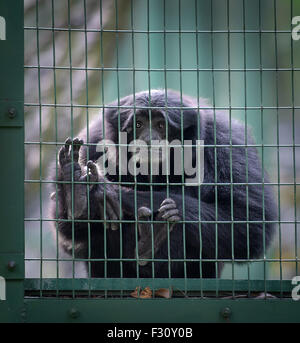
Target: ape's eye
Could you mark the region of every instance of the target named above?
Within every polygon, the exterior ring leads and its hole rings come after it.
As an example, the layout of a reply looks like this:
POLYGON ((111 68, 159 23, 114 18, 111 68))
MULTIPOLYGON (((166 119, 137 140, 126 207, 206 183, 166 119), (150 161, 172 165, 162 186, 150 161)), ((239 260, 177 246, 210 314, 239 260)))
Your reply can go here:
POLYGON ((139 121, 137 121, 136 124, 136 128, 141 128, 142 127, 142 123, 139 121))
POLYGON ((163 129, 165 127, 165 123, 163 122, 159 122, 158 125, 159 129, 163 129))

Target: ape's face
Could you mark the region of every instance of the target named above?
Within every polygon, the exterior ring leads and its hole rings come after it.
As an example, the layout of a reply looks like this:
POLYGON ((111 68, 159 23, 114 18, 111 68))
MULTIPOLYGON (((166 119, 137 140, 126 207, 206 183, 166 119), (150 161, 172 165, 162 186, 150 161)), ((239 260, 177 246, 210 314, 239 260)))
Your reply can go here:
POLYGON ((170 135, 169 133, 170 127, 168 127, 164 116, 161 112, 152 110, 151 112, 146 110, 147 111, 137 111, 135 115, 135 119, 132 117, 129 123, 127 123, 125 130, 128 134, 128 141, 138 140, 138 144, 143 144, 148 146, 144 150, 144 154, 140 153, 139 156, 139 163, 150 163, 150 161, 155 162, 162 162, 164 154, 162 152, 162 144, 167 140, 169 140, 170 135))
MULTIPOLYGON (((149 117, 149 113, 141 112, 136 115, 135 126, 136 139, 142 140, 149 145, 151 145, 153 141, 160 141, 166 139, 166 125, 164 117, 160 112, 154 112, 150 113, 150 120, 149 117)), ((133 119, 132 126, 135 124, 133 119)))
POLYGON ((121 142, 128 144, 128 160, 132 160, 136 159, 140 163, 149 165, 152 162, 156 164, 152 167, 165 167, 161 163, 167 161, 174 161, 170 154, 174 154, 176 150, 180 155, 180 159, 183 157, 178 148, 169 148, 174 145, 181 147, 185 138, 189 139, 197 137, 196 129, 199 121, 198 111, 188 108, 196 105, 187 99, 182 100, 179 93, 169 91, 166 100, 165 91, 157 91, 151 91, 151 97, 147 91, 138 93, 133 96, 131 95, 111 104, 109 109, 105 109, 105 137, 111 141, 117 144, 121 142))

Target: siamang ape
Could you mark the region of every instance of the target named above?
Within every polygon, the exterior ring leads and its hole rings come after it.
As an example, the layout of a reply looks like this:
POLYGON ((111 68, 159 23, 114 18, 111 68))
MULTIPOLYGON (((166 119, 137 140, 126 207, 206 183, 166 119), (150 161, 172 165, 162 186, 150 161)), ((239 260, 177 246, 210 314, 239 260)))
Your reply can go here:
MULTIPOLYGON (((263 170, 253 141, 243 124, 231 119, 224 113, 201 108, 208 107, 203 100, 198 110, 195 100, 174 91, 153 90, 128 96, 106 107, 97 120, 90 125, 88 136, 85 129, 73 142, 69 137, 59 152, 57 193, 53 192, 52 217, 57 220, 60 242, 70 254, 73 250, 76 257, 91 259, 91 277, 138 277, 152 277, 153 267, 155 277, 219 277, 223 265, 222 260, 240 260, 257 258, 264 253, 264 248, 269 246, 274 229, 272 222, 276 215, 274 199, 266 174, 263 170), (195 147, 197 139, 204 142, 203 179, 201 184, 186 184, 189 175, 183 170, 178 174, 178 161, 175 157, 175 149, 170 149, 168 172, 163 174, 163 162, 167 158, 161 154, 152 155, 153 141, 164 141, 171 142, 176 139, 195 147), (121 137, 126 133, 128 143, 137 140, 128 150, 121 137), (158 163, 158 173, 151 173, 158 163), (146 153, 138 154, 144 148, 146 153)), ((198 162, 194 147, 189 157, 193 166, 198 162)))

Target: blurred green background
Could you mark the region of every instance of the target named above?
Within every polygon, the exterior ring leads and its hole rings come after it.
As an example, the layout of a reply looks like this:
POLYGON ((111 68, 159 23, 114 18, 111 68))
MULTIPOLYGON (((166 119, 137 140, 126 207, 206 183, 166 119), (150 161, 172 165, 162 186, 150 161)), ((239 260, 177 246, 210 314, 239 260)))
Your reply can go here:
MULTIPOLYGON (((299 179, 300 77, 300 41, 291 41, 291 16, 300 15, 300 1, 296 0, 183 0, 117 0, 25 0, 25 128, 26 180, 48 181, 50 164, 55 158, 59 146, 53 143, 62 143, 70 134, 73 125, 75 136, 90 121, 98 115, 102 105, 134 92, 156 88, 172 88, 189 95, 208 99, 210 103, 228 113, 231 107, 231 116, 245 121, 252 130, 257 144, 267 145, 258 150, 272 182, 279 184, 273 186, 280 209, 280 222, 274 242, 267 256, 271 258, 295 260, 300 251, 300 235, 297 231, 300 199, 299 179)), ((51 259, 66 257, 59 249, 49 223, 49 187, 46 182, 26 182, 26 259, 26 277, 72 277, 72 262, 60 262, 58 271, 56 261, 41 261, 41 257, 51 259)), ((227 265, 222 275, 223 278, 237 278, 257 278, 264 279, 264 262, 257 262, 251 266, 227 265)), ((296 261, 266 263, 268 279, 289 279, 297 274, 296 261)), ((84 267, 78 262, 75 276, 85 276, 84 267)))

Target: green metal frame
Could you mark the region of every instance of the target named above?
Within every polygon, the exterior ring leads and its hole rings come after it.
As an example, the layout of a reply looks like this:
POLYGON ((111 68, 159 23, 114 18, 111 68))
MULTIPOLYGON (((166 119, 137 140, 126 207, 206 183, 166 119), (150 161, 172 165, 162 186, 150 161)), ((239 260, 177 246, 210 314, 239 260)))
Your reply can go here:
MULTIPOLYGON (((237 290, 247 293, 258 292, 278 292, 289 295, 293 286, 289 280, 219 280, 201 280, 201 290, 208 292, 199 296, 189 295, 183 298, 161 299, 106 298, 102 300, 101 295, 86 299, 84 293, 108 288, 112 290, 133 290, 138 282, 139 286, 166 287, 166 282, 175 287, 181 287, 182 280, 141 279, 135 280, 125 280, 122 284, 113 279, 98 280, 82 279, 25 279, 24 272, 24 131, 24 37, 23 22, 24 18, 23 1, 1 0, 0 5, 0 15, 6 19, 7 40, 0 42, 0 129, 1 167, 0 171, 1 189, 0 212, 0 275, 6 279, 6 301, 0 300, 0 322, 165 322, 300 322, 300 303, 289 298, 239 299, 238 294, 232 299, 213 298, 216 292, 237 290), (61 299, 56 292, 50 299, 47 292, 55 290, 66 294, 61 299), (35 291, 40 291, 45 297, 34 296, 35 291), (70 299, 66 298, 69 293, 70 299)), ((199 280, 187 280, 189 290, 199 290, 199 280)))
POLYGON ((24 40, 23 23, 24 19, 23 2, 0 1, 0 16, 5 17, 6 29, 6 40, 0 40, 0 73, 1 77, 0 90, 0 134, 1 168, 0 175, 1 181, 0 222, 0 275, 6 279, 6 301, 0 300, 0 321, 6 321, 13 322, 21 320, 21 315, 24 304, 24 183, 24 129, 23 125, 24 83, 24 40))
POLYGON ((167 323, 183 323, 218 322, 222 323, 229 322, 278 322, 282 323, 287 322, 299 322, 299 304, 292 300, 274 300, 272 299, 255 301, 250 299, 237 300, 193 299, 151 300, 123 299, 86 299, 76 300, 54 299, 28 299, 25 303, 27 312, 26 319, 29 322, 84 322, 123 323, 127 322, 138 323, 144 322, 167 323))

